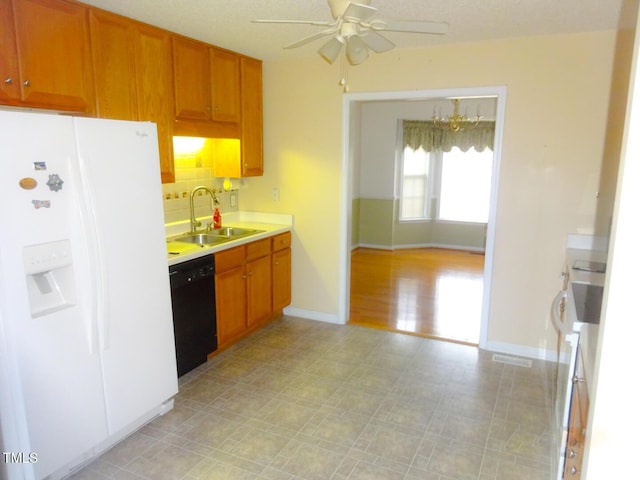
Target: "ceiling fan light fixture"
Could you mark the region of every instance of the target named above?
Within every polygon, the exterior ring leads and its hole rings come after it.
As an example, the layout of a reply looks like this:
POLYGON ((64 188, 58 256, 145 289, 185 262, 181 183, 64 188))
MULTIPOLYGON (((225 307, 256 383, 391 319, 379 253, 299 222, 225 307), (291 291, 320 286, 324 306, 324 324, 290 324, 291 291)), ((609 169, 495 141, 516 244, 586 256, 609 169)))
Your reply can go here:
POLYGON ((363 62, 368 58, 369 54, 367 46, 360 36, 356 35, 352 35, 346 39, 347 45, 346 54, 348 60, 351 65, 357 65, 363 62))
POLYGON ((343 46, 343 42, 342 37, 336 36, 323 45, 318 51, 321 57, 331 64, 335 61, 339 54, 343 46))

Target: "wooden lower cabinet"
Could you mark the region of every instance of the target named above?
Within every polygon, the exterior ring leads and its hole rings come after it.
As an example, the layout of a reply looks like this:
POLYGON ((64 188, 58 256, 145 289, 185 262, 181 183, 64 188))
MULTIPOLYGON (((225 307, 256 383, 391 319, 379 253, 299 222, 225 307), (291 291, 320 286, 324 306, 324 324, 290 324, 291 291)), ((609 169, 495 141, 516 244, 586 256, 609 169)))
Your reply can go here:
MULTIPOLYGON (((216 308, 217 331, 218 335, 219 347, 229 343, 236 338, 242 335, 247 330, 247 300, 245 266, 240 265, 230 270, 221 272, 215 274, 216 308)), ((216 254, 216 258, 220 255, 221 254, 216 254)))
POLYGON ((214 254, 215 266, 216 315, 219 350, 223 349, 280 314, 284 302, 290 303, 290 251, 288 247, 273 251, 273 245, 278 245, 275 239, 290 238, 290 233, 259 240, 214 254), (284 290, 288 287, 289 291, 284 290))
POLYGON ((275 236, 272 240, 272 307, 274 311, 278 311, 291 304, 291 251, 290 247, 291 241, 291 233, 288 232, 275 236))

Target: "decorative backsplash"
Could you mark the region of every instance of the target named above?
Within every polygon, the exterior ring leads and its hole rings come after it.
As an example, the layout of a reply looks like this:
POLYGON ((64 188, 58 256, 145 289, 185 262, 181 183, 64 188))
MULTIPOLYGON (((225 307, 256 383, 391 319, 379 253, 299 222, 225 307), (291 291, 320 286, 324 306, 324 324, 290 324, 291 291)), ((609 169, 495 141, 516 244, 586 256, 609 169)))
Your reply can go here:
MULTIPOLYGON (((235 185, 228 191, 223 190, 223 179, 214 177, 212 161, 206 155, 194 154, 174 154, 176 182, 162 185, 165 223, 170 223, 190 219, 190 194, 193 188, 200 185, 206 186, 214 190, 220 203, 219 207, 224 219, 224 213, 239 211, 239 193, 235 185)), ((194 201, 196 216, 199 217, 212 215, 211 199, 201 191, 196 194, 194 201)), ((233 179, 233 184, 242 180, 233 179)))

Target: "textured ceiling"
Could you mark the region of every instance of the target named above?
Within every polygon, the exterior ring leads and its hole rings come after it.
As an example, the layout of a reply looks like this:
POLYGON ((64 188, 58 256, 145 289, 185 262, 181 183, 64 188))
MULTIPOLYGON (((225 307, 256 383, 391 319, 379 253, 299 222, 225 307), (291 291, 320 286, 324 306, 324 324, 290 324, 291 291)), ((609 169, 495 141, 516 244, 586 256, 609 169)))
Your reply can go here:
MULTIPOLYGON (((318 40, 297 49, 285 50, 281 47, 319 31, 322 27, 307 25, 275 24, 258 24, 250 22, 255 19, 286 19, 332 21, 327 0, 83 0, 83 2, 216 45, 267 61, 315 55, 323 40, 318 40)), ((385 34, 399 49, 449 43, 516 37, 615 29, 623 0, 371 0, 370 4, 378 9, 377 18, 442 21, 449 23, 449 33, 443 36, 389 32, 385 34)))

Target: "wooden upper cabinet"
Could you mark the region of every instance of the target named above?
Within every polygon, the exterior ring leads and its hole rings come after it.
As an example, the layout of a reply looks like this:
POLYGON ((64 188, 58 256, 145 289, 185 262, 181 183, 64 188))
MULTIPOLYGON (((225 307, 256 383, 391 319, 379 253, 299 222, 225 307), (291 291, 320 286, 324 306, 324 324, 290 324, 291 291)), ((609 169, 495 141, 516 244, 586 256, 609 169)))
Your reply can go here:
POLYGON ((72 111, 91 114, 95 112, 95 101, 89 32, 88 9, 82 5, 54 0, 13 0, 13 11, 20 79, 20 101, 26 106, 72 111))
POLYGON ((148 25, 136 23, 134 35, 134 52, 136 75, 136 93, 138 113, 138 120, 157 123, 162 182, 170 183, 175 181, 173 154, 173 89, 171 41, 171 33, 148 25))
POLYGON ((134 36, 134 30, 132 22, 120 16, 97 10, 92 9, 90 13, 90 22, 93 63, 95 76, 97 115, 101 118, 133 120, 137 120, 137 101, 135 75, 134 36))
POLYGON ((263 108, 262 85, 262 61, 242 56, 240 61, 241 83, 241 155, 242 161, 241 170, 242 176, 258 176, 263 175, 263 108))
POLYGON ((16 103, 20 101, 20 81, 15 30, 14 26, 12 5, 10 1, 4 0, 0 0, 0 102, 7 104, 16 103))
POLYGON ((238 158, 219 156, 214 159, 214 175, 218 177, 227 177, 236 178, 263 175, 263 127, 262 84, 262 62, 248 57, 240 56, 240 154, 238 158))
POLYGON ((216 121, 231 122, 240 122, 240 57, 235 53, 211 47, 210 52, 211 82, 212 112, 212 119, 216 121))
POLYGON ((239 123, 240 119, 240 71, 238 55, 185 37, 173 36, 173 66, 175 97, 175 119, 239 123))
POLYGON ((212 111, 210 72, 209 46, 200 42, 182 37, 174 36, 172 40, 173 46, 173 68, 175 95, 175 117, 182 119, 210 120, 212 111))

